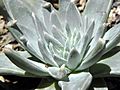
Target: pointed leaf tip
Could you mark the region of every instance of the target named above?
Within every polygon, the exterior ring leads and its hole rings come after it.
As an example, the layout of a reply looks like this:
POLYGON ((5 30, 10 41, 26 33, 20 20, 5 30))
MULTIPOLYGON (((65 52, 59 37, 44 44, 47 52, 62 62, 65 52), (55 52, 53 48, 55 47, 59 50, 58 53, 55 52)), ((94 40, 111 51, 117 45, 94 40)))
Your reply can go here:
POLYGON ((77 66, 81 61, 80 60, 80 56, 79 52, 75 49, 73 48, 70 53, 68 57, 68 59, 67 66, 71 69, 75 69, 77 66))

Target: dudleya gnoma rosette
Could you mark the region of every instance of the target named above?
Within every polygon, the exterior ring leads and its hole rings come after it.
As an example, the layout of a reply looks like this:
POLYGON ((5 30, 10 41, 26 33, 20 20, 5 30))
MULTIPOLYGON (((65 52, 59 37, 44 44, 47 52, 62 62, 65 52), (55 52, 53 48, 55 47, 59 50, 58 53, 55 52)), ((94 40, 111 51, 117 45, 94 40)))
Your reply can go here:
MULTIPOLYGON (((13 50, 9 49, 5 50, 5 53, 10 60, 17 66, 32 75, 38 77, 46 76, 50 76, 58 80, 58 83, 62 90, 86 90, 90 84, 92 80, 93 77, 90 71, 90 68, 102 59, 100 58, 111 50, 119 43, 120 39, 120 24, 116 25, 112 28, 106 32, 105 31, 105 27, 104 23, 106 19, 102 21, 97 19, 98 18, 90 17, 91 16, 84 13, 82 15, 78 10, 75 4, 69 0, 60 0, 59 9, 60 10, 57 10, 52 6, 52 4, 48 11, 45 7, 46 2, 42 0, 35 0, 37 1, 31 0, 30 1, 24 0, 3 0, 6 8, 12 20, 8 23, 8 28, 9 30, 18 42, 24 47, 26 51, 28 51, 33 58, 27 57, 25 57, 21 55, 17 52, 13 50), (10 27, 12 23, 13 23, 16 22, 17 27, 10 27), (100 23, 98 22, 101 21, 100 23)), ((104 3, 105 3, 107 8, 111 6, 112 0, 106 0, 104 3)), ((88 6, 91 6, 89 5, 93 0, 88 0, 88 6)), ((109 9, 106 9, 106 16, 108 13, 109 9)), ((101 2, 102 4, 104 0, 101 0, 100 4, 101 2)), ((95 2, 99 1, 99 0, 95 1, 95 2)))

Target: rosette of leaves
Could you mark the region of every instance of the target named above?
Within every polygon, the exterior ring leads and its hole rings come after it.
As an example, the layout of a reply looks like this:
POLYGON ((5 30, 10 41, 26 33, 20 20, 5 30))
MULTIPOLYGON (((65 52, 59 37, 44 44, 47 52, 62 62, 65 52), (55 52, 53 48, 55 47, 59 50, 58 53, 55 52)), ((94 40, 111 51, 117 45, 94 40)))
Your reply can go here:
MULTIPOLYGON (((28 53, 26 56, 15 51, 10 49, 5 50, 5 55, 18 67, 26 73, 23 74, 15 72, 18 75, 34 77, 46 77, 48 76, 58 81, 57 85, 58 84, 62 90, 87 90, 91 83, 93 78, 103 77, 110 76, 116 76, 120 74, 120 70, 119 65, 120 63, 119 58, 119 47, 118 43, 120 42, 120 24, 116 25, 112 28, 106 31, 106 27, 105 23, 113 0, 88 0, 86 7, 82 15, 78 10, 74 3, 70 0, 59 0, 59 10, 56 10, 51 4, 49 8, 46 8, 47 3, 42 0, 37 0, 33 1, 33 0, 28 1, 20 0, 3 0, 6 8, 12 20, 7 24, 9 30, 15 38, 24 48, 28 53), (17 25, 10 27, 15 21, 17 25), (114 52, 110 55, 109 52, 114 52)), ((56 88, 51 86, 52 90, 56 88)), ((13 73, 8 73, 11 74, 13 73)))

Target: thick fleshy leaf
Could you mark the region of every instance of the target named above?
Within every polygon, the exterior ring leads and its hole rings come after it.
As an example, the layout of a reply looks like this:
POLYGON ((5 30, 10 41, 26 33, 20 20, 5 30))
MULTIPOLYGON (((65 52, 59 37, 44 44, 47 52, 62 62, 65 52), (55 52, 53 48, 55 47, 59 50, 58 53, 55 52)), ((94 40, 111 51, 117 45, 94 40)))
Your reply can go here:
MULTIPOLYGON (((91 67, 90 71, 93 75, 95 77, 99 77, 103 76, 101 77, 112 76, 116 76, 120 75, 120 51, 120 47, 117 47, 117 50, 119 50, 119 52, 113 54, 115 55, 112 55, 100 61, 92 67, 91 67)), ((109 53, 108 51, 109 56, 111 52, 114 52, 112 51, 109 53)))
MULTIPOLYGON (((69 5, 69 6, 66 13, 68 15, 66 16, 67 22, 71 30, 74 30, 76 27, 76 30, 80 30, 81 22, 81 17, 80 19, 81 16, 76 6, 74 6, 76 5, 71 2, 69 5)), ((82 32, 84 31, 79 31, 82 32)))
POLYGON ((103 23, 107 23, 106 22, 109 12, 110 8, 112 4, 113 0, 104 0, 106 1, 102 0, 98 1, 100 0, 88 0, 87 4, 86 5, 85 9, 83 13, 83 17, 85 15, 87 15, 88 18, 91 18, 95 20, 95 25, 93 33, 94 38, 93 39, 91 43, 89 44, 91 45, 89 50, 90 52, 93 47, 94 49, 95 42, 98 41, 99 37, 100 39, 103 34, 105 28, 105 24, 103 27, 103 23))
POLYGON ((66 12, 66 9, 71 1, 72 0, 59 0, 60 7, 59 10, 61 13, 61 14, 66 12))
POLYGON ((18 29, 12 28, 7 29, 9 30, 14 38, 23 46, 24 46, 23 42, 19 39, 23 36, 22 33, 17 30, 18 29))
POLYGON ((42 40, 44 43, 45 41, 44 36, 44 32, 48 32, 45 27, 43 23, 38 19, 34 13, 33 11, 32 14, 32 18, 35 26, 36 34, 37 32, 36 36, 38 36, 38 38, 42 40))
POLYGON ((45 40, 49 43, 51 42, 54 46, 58 48, 62 48, 63 46, 57 39, 50 35, 46 33, 44 33, 45 40))
POLYGON ((5 8, 6 8, 8 13, 11 19, 12 18, 14 21, 14 18, 10 9, 10 8, 9 4, 11 0, 2 0, 5 6, 5 8))
MULTIPOLYGON (((27 28, 31 31, 32 30, 34 34, 35 32, 35 30, 33 21, 31 17, 32 13, 31 15, 31 12, 24 3, 20 0, 21 1, 15 0, 9 0, 8 3, 9 1, 8 5, 11 11, 15 21, 16 20, 17 20, 17 24, 19 24, 27 28)), ((19 28, 19 25, 18 26, 19 28)))
POLYGON ((81 37, 81 38, 76 45, 76 48, 80 55, 80 59, 82 59, 84 55, 89 42, 88 41, 88 35, 83 35, 83 37, 81 37))
POLYGON ((21 74, 24 74, 25 72, 25 71, 19 68, 12 63, 5 55, 6 54, 0 53, 0 63, 1 61, 0 66, 0 73, 3 74, 19 74, 17 75, 21 74), (14 72, 11 72, 12 71, 14 72))
MULTIPOLYGON (((42 59, 41 53, 39 51, 37 42, 38 38, 37 34, 35 28, 36 30, 34 22, 32 18, 32 13, 31 11, 24 1, 12 0, 3 0, 6 2, 4 2, 7 8, 8 7, 11 9, 7 11, 10 11, 12 14, 11 18, 12 16, 13 18, 11 19, 17 19, 17 23, 15 23, 19 26, 18 27, 23 31, 17 30, 21 32, 20 33, 22 32, 24 34, 24 38, 28 41, 29 41, 29 46, 32 47, 34 48, 32 48, 26 47, 29 49, 30 53, 31 53, 35 56, 40 59, 42 59), (33 36, 32 38, 31 40, 31 36, 33 36), (35 53, 35 54, 33 53, 34 51, 35 53)), ((21 37, 17 37, 17 34, 15 38, 17 38, 17 39, 21 37)), ((14 33, 14 31, 11 31, 11 33, 14 33)), ((20 40, 19 41, 21 44, 20 40)))
POLYGON ((52 24, 53 25, 54 25, 58 28, 59 28, 60 31, 63 32, 63 28, 60 21, 58 16, 56 12, 55 14, 55 11, 52 11, 50 16, 50 20, 52 24))
POLYGON ((27 28, 24 27, 21 27, 25 34, 24 35, 26 35, 26 36, 23 36, 22 33, 18 30, 14 28, 9 28, 9 30, 16 40, 17 40, 27 51, 30 52, 31 54, 40 59, 40 60, 42 60, 42 56, 38 48, 37 48, 38 47, 37 40, 35 40, 33 38, 31 38, 31 34, 27 33, 27 30, 28 30, 27 28), (30 39, 31 40, 31 42, 30 41, 26 41, 30 39), (27 38, 29 38, 27 39, 27 38), (26 33, 25 32, 26 32, 26 33), (30 36, 29 36, 30 35, 30 36), (25 38, 26 37, 26 38, 25 38), (30 38, 31 38, 31 39, 30 38), (31 43, 32 42, 32 43, 31 43))
POLYGON ((59 8, 60 16, 60 20, 62 23, 63 26, 65 23, 66 18, 66 14, 67 8, 70 3, 71 0, 59 0, 59 8))
POLYGON ((44 22, 43 23, 45 24, 45 28, 47 28, 47 32, 50 34, 52 34, 51 29, 52 29, 52 25, 50 19, 50 12, 47 10, 43 8, 42 10, 43 12, 44 18, 44 22))
POLYGON ((6 7, 9 6, 11 12, 12 12, 14 19, 17 19, 17 24, 20 29, 23 29, 23 35, 24 34, 30 36, 24 32, 25 30, 23 28, 24 27, 28 29, 27 31, 31 32, 29 34, 31 33, 34 37, 32 37, 36 39, 34 40, 35 42, 38 38, 36 34, 37 34, 35 28, 36 30, 34 22, 32 18, 32 13, 30 9, 26 4, 25 2, 24 4, 24 1, 11 0, 7 0, 9 1, 5 1, 8 3, 6 7))
POLYGON ((65 28, 66 30, 67 36, 69 39, 72 35, 72 30, 71 32, 70 27, 67 23, 65 28))
POLYGON ((57 79, 61 79, 65 77, 69 72, 68 71, 65 67, 65 64, 63 64, 60 68, 56 67, 48 67, 48 71, 51 76, 57 79))
POLYGON ((38 40, 36 40, 37 39, 37 35, 33 34, 32 31, 29 31, 29 28, 27 28, 21 25, 19 25, 22 33, 23 33, 23 36, 30 43, 31 46, 33 46, 35 49, 35 51, 40 53, 37 47, 38 47, 37 42, 38 40), (33 37, 31 37, 32 35, 33 37), (29 31, 29 32, 28 31, 29 31))
MULTIPOLYGON (((94 49, 97 43, 95 42, 99 40, 100 37, 101 39, 104 33, 104 27, 106 26, 102 25, 98 28, 98 29, 95 35, 96 36, 91 36, 95 38, 92 38, 92 39, 89 45, 89 49, 86 54, 85 56, 87 56, 93 49, 93 47, 94 49)), ((88 35, 89 35, 89 34, 88 33, 88 35)))
POLYGON ((100 40, 96 41, 95 46, 91 51, 92 52, 87 53, 84 58, 85 61, 86 58, 90 58, 93 57, 103 49, 105 45, 106 41, 104 39, 100 38, 98 39, 100 40))
MULTIPOLYGON (((24 70, 18 67, 12 63, 9 59, 10 58, 6 58, 8 57, 3 53, 0 53, 0 63, 1 61, 0 66, 0 74, 3 75, 15 75, 25 77, 35 77, 35 75, 27 72, 24 70)), ((28 53, 24 52, 21 53, 20 51, 19 54, 23 55, 27 55, 25 57, 29 56, 28 53)))
POLYGON ((87 32, 87 29, 90 23, 89 24, 90 19, 89 21, 87 15, 83 16, 82 15, 81 22, 82 20, 81 25, 82 23, 81 30, 82 28, 84 33, 87 32))
POLYGON ((91 66, 96 63, 97 63, 97 61, 101 58, 103 49, 105 44, 105 40, 101 39, 100 38, 96 46, 90 53, 87 57, 83 59, 83 61, 79 67, 78 66, 78 70, 82 70, 87 68, 91 66))
POLYGON ((95 21, 96 27, 94 28, 97 28, 102 25, 102 24, 106 22, 109 11, 112 4, 113 0, 88 0, 87 5, 86 3, 86 7, 83 13, 83 15, 87 15, 89 19, 90 18, 93 18, 95 21))
POLYGON ((69 77, 69 81, 59 81, 58 83, 62 90, 87 90, 91 83, 92 79, 92 75, 90 73, 86 72, 82 72, 80 73, 76 74, 78 73, 74 74, 70 74, 69 77))
POLYGON ((21 0, 27 5, 28 5, 32 12, 34 12, 37 16, 40 21, 43 21, 42 6, 43 6, 48 3, 43 0, 21 0))
POLYGON ((22 56, 18 53, 13 50, 9 49, 7 49, 6 48, 5 53, 7 56, 14 64, 28 72, 39 76, 49 76, 48 71, 45 65, 46 64, 39 63, 28 59, 22 56))
POLYGON ((112 28, 106 32, 103 38, 104 39, 108 41, 106 45, 105 52, 103 53, 106 53, 117 45, 120 41, 120 24, 116 25, 112 28))
POLYGON ((67 61, 63 58, 55 54, 54 53, 53 57, 56 63, 60 66, 62 66, 62 65, 67 63, 67 61))
POLYGON ((52 53, 51 53, 46 45, 47 44, 45 44, 40 40, 38 40, 38 42, 39 48, 41 52, 44 57, 43 58, 43 62, 47 64, 53 65, 54 66, 58 66, 58 65, 54 60, 52 56, 52 53))
POLYGON ((73 70, 76 68, 81 61, 80 59, 80 55, 78 51, 76 49, 72 49, 68 57, 68 60, 67 64, 68 68, 72 69, 73 70))
POLYGON ((63 34, 58 28, 58 26, 57 28, 54 24, 52 27, 52 32, 54 37, 63 45, 65 44, 66 36, 65 38, 65 34, 64 36, 63 34))
POLYGON ((88 27, 86 31, 87 36, 88 34, 88 40, 89 38, 88 42, 89 41, 92 39, 93 31, 95 26, 95 22, 93 21, 91 21, 91 23, 88 27))

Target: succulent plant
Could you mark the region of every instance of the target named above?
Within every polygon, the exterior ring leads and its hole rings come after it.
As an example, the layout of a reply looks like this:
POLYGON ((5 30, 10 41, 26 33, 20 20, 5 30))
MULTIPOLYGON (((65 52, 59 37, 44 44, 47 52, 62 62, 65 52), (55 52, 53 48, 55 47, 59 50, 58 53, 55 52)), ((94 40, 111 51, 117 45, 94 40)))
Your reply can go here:
MULTIPOLYGON (((49 4, 42 0, 34 0, 36 1, 30 0, 29 2, 26 0, 3 0, 6 8, 9 14, 11 19, 7 26, 9 30, 18 42, 23 46, 26 51, 27 55, 19 54, 18 52, 11 49, 5 49, 5 55, 18 67, 25 72, 21 74, 20 71, 17 75, 27 76, 34 77, 45 77, 49 76, 57 80, 59 85, 62 90, 87 90, 91 83, 93 78, 110 76, 115 75, 120 75, 120 68, 115 65, 116 62, 120 63, 119 58, 119 50, 111 55, 107 55, 111 50, 115 50, 116 46, 120 42, 120 24, 116 25, 107 31, 106 32, 106 27, 105 23, 107 19, 107 16, 113 0, 88 0, 86 7, 82 15, 78 10, 74 3, 69 0, 59 0, 59 10, 57 10, 51 5, 49 9, 44 6, 49 4), (93 5, 93 1, 96 5, 96 9, 93 5), (101 5, 103 6, 101 9, 101 5), (13 26, 11 25, 16 24, 13 26)), ((12 74, 14 73, 9 73, 12 74)))

